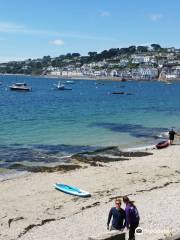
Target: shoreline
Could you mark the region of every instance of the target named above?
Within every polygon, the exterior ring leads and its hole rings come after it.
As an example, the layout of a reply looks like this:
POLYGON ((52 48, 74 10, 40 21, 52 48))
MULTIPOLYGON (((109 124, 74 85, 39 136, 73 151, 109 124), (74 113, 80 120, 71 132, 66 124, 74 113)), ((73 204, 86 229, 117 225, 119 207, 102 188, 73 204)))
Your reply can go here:
POLYGON ((34 162, 20 162, 22 161, 16 162, 16 161, 11 163, 9 167, 4 168, 0 168, 0 182, 3 181, 17 178, 22 175, 26 175, 30 173, 37 172, 49 172, 62 171, 67 172, 72 170, 78 168, 77 161, 77 157, 79 162, 79 157, 82 158, 86 159, 87 164, 95 166, 96 165, 100 163, 96 163, 100 160, 101 155, 106 157, 106 161, 109 162, 113 161, 118 155, 123 157, 123 154, 128 155, 133 154, 131 153, 136 153, 141 155, 142 152, 145 152, 150 151, 156 148, 155 145, 157 144, 147 144, 147 141, 144 141, 144 144, 136 145, 137 146, 130 144, 125 147, 121 149, 119 145, 113 146, 102 146, 98 148, 93 150, 91 149, 66 155, 63 158, 61 155, 60 159, 55 163, 46 163, 46 161, 41 163, 39 162, 35 164, 32 163, 34 162), (63 159, 62 161, 59 160, 63 159))
POLYGON ((64 76, 46 75, 34 75, 16 74, 4 74, 1 76, 14 76, 31 77, 43 78, 58 79, 63 79, 80 80, 89 80, 100 81, 98 80, 107 81, 113 81, 126 82, 130 81, 137 82, 141 81, 148 82, 160 82, 167 83, 176 81, 178 82, 180 81, 179 77, 178 79, 150 79, 152 80, 144 79, 131 79, 133 78, 122 79, 122 77, 110 77, 112 76, 105 77, 101 76, 97 77, 93 76, 64 76))
MULTIPOLYGON (((130 156, 127 161, 101 162, 101 166, 91 166, 84 162, 81 163, 82 168, 66 172, 58 171, 51 173, 30 173, 26 176, 20 176, 19 178, 7 180, 0 183, 0 215, 1 233, 0 237, 4 240, 15 239, 26 240, 31 239, 56 240, 60 239, 65 240, 83 240, 92 235, 97 235, 101 232, 106 232, 106 222, 109 209, 114 205, 114 199, 119 196, 127 195, 133 200, 135 200, 140 213, 141 221, 140 225, 144 230, 143 239, 150 240, 154 240, 164 236, 164 234, 170 231, 174 234, 178 232, 180 227, 180 217, 177 213, 180 209, 179 205, 180 191, 180 164, 178 158, 180 151, 180 145, 173 145, 165 149, 148 151, 152 155, 138 157, 130 156), (76 186, 88 191, 93 195, 89 198, 84 199, 65 194, 54 189, 52 184, 60 182, 76 186), (78 234, 81 230, 81 235, 78 234)), ((139 235, 138 240, 143 238, 139 235)))

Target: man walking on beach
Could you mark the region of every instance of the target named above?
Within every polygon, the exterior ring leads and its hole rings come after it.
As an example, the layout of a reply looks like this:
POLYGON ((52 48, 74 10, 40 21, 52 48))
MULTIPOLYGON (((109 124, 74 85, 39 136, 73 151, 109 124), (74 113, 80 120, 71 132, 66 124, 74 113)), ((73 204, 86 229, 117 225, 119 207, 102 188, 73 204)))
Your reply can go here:
POLYGON ((169 131, 169 137, 170 143, 172 146, 174 139, 174 137, 176 133, 173 128, 169 131))
POLYGON ((122 231, 124 229, 125 221, 125 212, 121 207, 121 201, 120 199, 116 199, 115 202, 115 207, 112 207, 110 210, 108 218, 107 227, 108 230, 118 230, 122 231), (112 222, 112 224, 110 228, 109 227, 110 222, 112 217, 113 217, 112 222))

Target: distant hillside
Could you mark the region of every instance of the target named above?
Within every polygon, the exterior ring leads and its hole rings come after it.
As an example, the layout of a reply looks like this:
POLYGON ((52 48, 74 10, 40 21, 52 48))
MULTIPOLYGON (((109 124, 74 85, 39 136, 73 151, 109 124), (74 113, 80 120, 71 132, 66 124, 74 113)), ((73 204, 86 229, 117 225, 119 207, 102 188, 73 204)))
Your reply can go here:
MULTIPOLYGON (((108 50, 105 50, 99 53, 95 52, 89 52, 87 56, 82 56, 78 53, 68 53, 65 55, 61 55, 58 57, 53 58, 49 56, 44 56, 43 58, 33 59, 29 59, 22 61, 16 61, 5 63, 0 63, 0 73, 3 74, 7 73, 8 74, 25 74, 38 75, 47 74, 49 70, 47 69, 55 68, 59 68, 65 70, 69 66, 75 68, 80 68, 87 64, 96 63, 106 61, 106 65, 101 67, 101 65, 96 67, 97 70, 106 68, 113 69, 121 69, 124 67, 133 68, 137 67, 138 63, 134 63, 131 61, 132 55, 144 55, 153 56, 157 60, 166 57, 166 55, 172 52, 176 55, 176 59, 180 59, 180 50, 173 48, 163 48, 158 44, 151 44, 151 47, 145 46, 130 46, 126 48, 112 48, 108 50), (119 65, 119 61, 123 61, 124 58, 129 63, 124 65, 123 64, 119 65)), ((153 64, 154 68, 157 65, 155 60, 153 64)))

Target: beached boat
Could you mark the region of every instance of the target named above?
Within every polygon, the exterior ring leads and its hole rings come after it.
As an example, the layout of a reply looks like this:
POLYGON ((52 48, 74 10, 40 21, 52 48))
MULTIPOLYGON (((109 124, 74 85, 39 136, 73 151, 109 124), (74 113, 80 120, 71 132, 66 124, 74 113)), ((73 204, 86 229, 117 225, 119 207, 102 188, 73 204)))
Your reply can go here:
POLYGON ((69 194, 81 197, 87 197, 91 196, 90 193, 83 190, 79 188, 72 186, 64 184, 60 184, 56 183, 55 185, 54 183, 54 186, 56 189, 68 194, 69 194))
POLYGON ((29 85, 28 87, 26 83, 16 83, 14 84, 13 84, 10 86, 9 87, 10 90, 19 91, 31 91, 32 89, 29 85))
POLYGON ((59 81, 57 84, 55 84, 56 89, 61 90, 73 90, 70 88, 64 87, 66 86, 59 81))
POLYGON ((159 142, 156 146, 157 149, 160 149, 165 148, 169 146, 169 142, 170 141, 167 140, 159 142))

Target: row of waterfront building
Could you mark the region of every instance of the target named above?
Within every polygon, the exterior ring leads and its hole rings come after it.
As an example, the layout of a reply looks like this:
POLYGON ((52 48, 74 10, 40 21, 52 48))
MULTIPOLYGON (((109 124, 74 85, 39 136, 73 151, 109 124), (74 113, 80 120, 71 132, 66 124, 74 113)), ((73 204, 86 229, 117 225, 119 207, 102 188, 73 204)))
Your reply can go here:
POLYGON ((161 80, 180 79, 180 59, 177 54, 180 54, 180 50, 173 51, 173 49, 169 49, 172 50, 165 53, 151 54, 150 55, 146 54, 133 54, 128 57, 124 57, 120 58, 116 57, 112 59, 106 59, 102 61, 88 63, 81 65, 76 62, 76 64, 72 64, 69 61, 65 67, 56 67, 50 66, 44 69, 44 74, 55 76, 70 77, 118 77, 128 79, 148 79, 148 80, 160 78, 161 80))
POLYGON ((109 77, 107 76, 114 77, 118 77, 125 78, 130 79, 128 78, 141 79, 153 79, 158 77, 158 70, 159 69, 147 67, 149 68, 138 67, 140 68, 129 70, 131 69, 117 70, 116 69, 110 70, 105 70, 107 69, 101 70, 95 70, 91 69, 87 70, 88 69, 84 70, 80 68, 72 69, 69 68, 65 69, 57 69, 57 68, 50 71, 49 74, 54 76, 71 77, 82 77, 84 76, 89 77, 87 76, 94 77, 109 77))
POLYGON ((168 80, 173 79, 180 79, 180 66, 167 67, 159 68, 147 66, 140 66, 137 68, 131 68, 133 69, 126 68, 121 70, 117 69, 108 70, 106 69, 97 70, 90 68, 85 68, 87 69, 82 68, 68 67, 62 69, 62 68, 52 68, 48 70, 48 75, 66 77, 114 77, 118 77, 126 79, 144 79, 148 80, 155 79, 159 78, 163 80, 168 79, 168 80))

